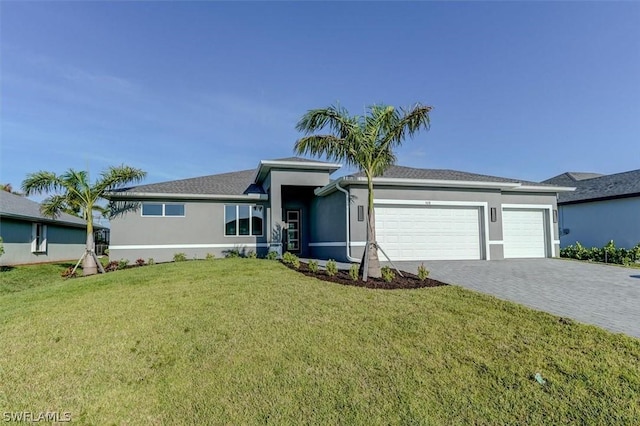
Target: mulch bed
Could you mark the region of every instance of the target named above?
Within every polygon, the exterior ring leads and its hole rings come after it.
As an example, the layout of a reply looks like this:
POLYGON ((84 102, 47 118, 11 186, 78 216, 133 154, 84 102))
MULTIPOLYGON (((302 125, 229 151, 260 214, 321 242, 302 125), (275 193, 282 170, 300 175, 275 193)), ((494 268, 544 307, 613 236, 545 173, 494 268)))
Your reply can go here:
POLYGON ((307 263, 301 262, 298 270, 289 265, 285 264, 289 268, 308 276, 322 280, 344 285, 363 287, 374 289, 383 289, 387 290, 400 289, 413 289, 417 288, 447 286, 448 284, 432 279, 428 278, 422 281, 415 275, 401 270, 403 276, 401 276, 394 270, 396 275, 393 281, 387 282, 380 278, 375 278, 369 277, 366 283, 360 279, 356 281, 352 280, 347 270, 339 270, 335 276, 328 276, 325 271, 321 269, 316 274, 310 271, 307 263))

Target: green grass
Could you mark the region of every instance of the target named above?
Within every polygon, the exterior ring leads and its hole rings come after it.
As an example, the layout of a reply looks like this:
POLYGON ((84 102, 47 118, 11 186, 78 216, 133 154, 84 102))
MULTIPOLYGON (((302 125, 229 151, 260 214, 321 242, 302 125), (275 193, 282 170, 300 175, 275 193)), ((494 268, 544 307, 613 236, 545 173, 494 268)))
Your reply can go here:
POLYGON ((71 411, 73 421, 82 424, 300 424, 638 424, 640 417, 640 340, 579 324, 563 324, 558 318, 455 287, 394 291, 378 291, 332 284, 299 275, 275 262, 242 258, 157 265, 114 272, 106 275, 63 281, 44 266, 8 271, 44 282, 0 295, 0 411, 71 411), (539 371, 548 383, 540 386, 532 377, 539 371))

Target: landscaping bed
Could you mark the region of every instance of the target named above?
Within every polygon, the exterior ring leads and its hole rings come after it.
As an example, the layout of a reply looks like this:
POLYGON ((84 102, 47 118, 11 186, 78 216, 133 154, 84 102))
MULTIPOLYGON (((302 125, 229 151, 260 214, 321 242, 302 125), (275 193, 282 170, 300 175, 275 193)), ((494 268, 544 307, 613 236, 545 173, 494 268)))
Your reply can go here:
POLYGON ((369 277, 366 282, 359 279, 354 281, 350 276, 348 271, 340 270, 333 276, 328 275, 324 269, 314 273, 309 268, 309 264, 301 261, 298 270, 291 265, 283 262, 286 266, 307 276, 316 278, 322 280, 344 285, 377 289, 393 290, 394 289, 409 289, 444 286, 448 284, 429 278, 421 280, 414 274, 401 270, 402 276, 395 271, 395 276, 392 281, 388 282, 381 278, 375 278, 369 277))

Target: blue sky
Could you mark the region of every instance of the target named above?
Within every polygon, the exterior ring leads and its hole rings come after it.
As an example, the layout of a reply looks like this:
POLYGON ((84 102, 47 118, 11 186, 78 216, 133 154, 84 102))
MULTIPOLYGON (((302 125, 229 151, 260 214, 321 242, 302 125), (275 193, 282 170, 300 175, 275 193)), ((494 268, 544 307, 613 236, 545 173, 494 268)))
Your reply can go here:
POLYGON ((398 151, 399 165, 428 168, 445 168, 538 181, 566 171, 620 172, 640 168, 640 2, 493 2, 329 3, 105 2, 89 3, 1 2, 0 6, 1 32, 1 181, 18 187, 27 173, 39 170, 62 171, 70 167, 97 172, 110 165, 125 163, 148 171, 147 183, 254 168, 259 160, 291 156, 293 144, 299 136, 294 126, 305 110, 339 103, 354 113, 362 113, 365 106, 378 102, 404 107, 418 101, 434 106, 431 130, 405 142, 398 151))

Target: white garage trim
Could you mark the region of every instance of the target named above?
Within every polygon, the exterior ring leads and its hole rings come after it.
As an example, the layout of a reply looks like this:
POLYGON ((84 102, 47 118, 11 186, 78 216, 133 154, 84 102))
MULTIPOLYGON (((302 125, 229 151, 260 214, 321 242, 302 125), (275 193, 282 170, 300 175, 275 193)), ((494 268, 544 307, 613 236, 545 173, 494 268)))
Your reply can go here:
MULTIPOLYGON (((554 240, 553 225, 553 205, 527 204, 502 204, 502 210, 507 209, 525 210, 528 209, 542 210, 546 210, 547 216, 546 221, 548 225, 546 231, 548 236, 549 246, 548 248, 552 258, 557 256, 555 247, 557 240, 554 240)), ((504 221, 503 223, 503 230, 504 228, 504 221)), ((557 244, 559 244, 558 240, 557 244)))
POLYGON ((488 202, 462 201, 450 201, 428 200, 407 200, 385 199, 374 199, 374 205, 396 205, 400 206, 404 205, 411 206, 435 206, 444 207, 448 206, 455 207, 478 207, 482 216, 482 228, 478 231, 480 231, 481 244, 484 248, 484 256, 486 260, 490 260, 489 239, 489 229, 488 206, 488 202))

